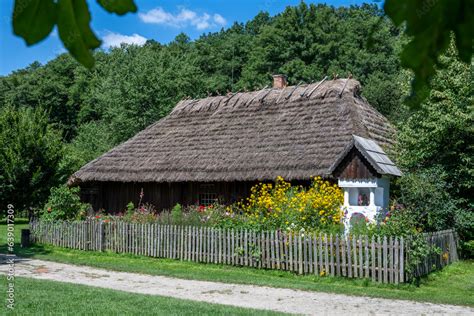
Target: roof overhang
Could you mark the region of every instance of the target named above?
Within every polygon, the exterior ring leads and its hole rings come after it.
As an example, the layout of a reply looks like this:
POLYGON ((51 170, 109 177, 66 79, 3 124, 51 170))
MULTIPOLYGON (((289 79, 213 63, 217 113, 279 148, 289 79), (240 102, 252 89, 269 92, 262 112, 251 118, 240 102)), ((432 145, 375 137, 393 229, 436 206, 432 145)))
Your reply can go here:
POLYGON ((329 173, 332 174, 341 163, 343 160, 353 148, 356 148, 357 150, 380 175, 391 176, 401 176, 402 172, 398 168, 391 160, 380 146, 373 140, 361 137, 356 135, 352 135, 352 140, 345 148, 338 158, 332 165, 329 170, 329 173))

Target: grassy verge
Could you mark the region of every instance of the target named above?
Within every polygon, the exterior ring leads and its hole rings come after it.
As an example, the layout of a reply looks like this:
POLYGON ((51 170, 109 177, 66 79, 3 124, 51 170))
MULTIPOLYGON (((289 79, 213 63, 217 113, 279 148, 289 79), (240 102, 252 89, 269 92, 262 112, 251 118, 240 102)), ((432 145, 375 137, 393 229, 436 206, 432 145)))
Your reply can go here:
MULTIPOLYGON (((6 253, 7 233, 7 225, 5 221, 6 220, 0 220, 0 252, 2 253, 6 253)), ((21 229, 25 229, 29 228, 28 222, 26 221, 21 220, 21 221, 15 223, 14 227, 15 241, 18 245, 16 247, 18 250, 21 239, 21 229)))
MULTIPOLYGON (((15 311, 7 313, 13 315, 35 315, 39 314, 58 315, 142 315, 146 310, 146 314, 157 315, 282 315, 278 313, 221 305, 149 295, 129 293, 107 289, 103 289, 59 282, 22 278, 15 278, 15 311)), ((5 282, 0 283, 0 292, 5 293, 5 282)), ((7 307, 2 306, 5 312, 7 307)))
MULTIPOLYGON (((28 249, 16 248, 19 255, 52 261, 97 267, 106 269, 155 275, 161 275, 189 279, 204 280, 231 283, 249 284, 346 294, 353 295, 364 295, 374 297, 423 301, 437 303, 452 304, 474 306, 474 261, 462 261, 449 266, 422 279, 420 287, 408 284, 398 285, 391 285, 377 284, 365 279, 352 279, 332 277, 319 277, 314 275, 300 276, 284 271, 276 271, 211 264, 205 264, 164 259, 160 259, 123 254, 90 252, 48 246, 36 245, 28 249)), ((0 236, 5 234, 0 224, 0 236)), ((0 246, 0 252, 4 251, 4 247, 0 246)))

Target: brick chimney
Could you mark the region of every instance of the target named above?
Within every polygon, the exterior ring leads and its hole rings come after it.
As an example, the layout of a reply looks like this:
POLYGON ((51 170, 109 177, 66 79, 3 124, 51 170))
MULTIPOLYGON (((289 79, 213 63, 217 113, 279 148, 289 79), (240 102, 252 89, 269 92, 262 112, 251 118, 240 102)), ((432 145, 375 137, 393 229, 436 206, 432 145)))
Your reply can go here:
POLYGON ((278 89, 282 89, 286 87, 287 85, 287 83, 286 76, 281 74, 275 74, 277 75, 273 75, 273 88, 278 89))

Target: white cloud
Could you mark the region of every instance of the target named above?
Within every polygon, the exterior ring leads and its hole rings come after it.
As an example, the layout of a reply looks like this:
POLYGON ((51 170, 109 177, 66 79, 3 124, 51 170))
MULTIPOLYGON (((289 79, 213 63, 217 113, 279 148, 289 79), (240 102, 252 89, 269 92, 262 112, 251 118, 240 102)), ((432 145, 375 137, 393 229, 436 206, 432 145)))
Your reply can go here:
POLYGON ((120 46, 121 43, 132 44, 136 45, 141 46, 145 44, 147 40, 146 38, 140 35, 135 33, 132 35, 125 35, 117 33, 110 32, 104 36, 103 39, 103 46, 106 48, 120 46))
POLYGON ((67 52, 67 50, 63 47, 62 46, 58 47, 55 51, 54 49, 55 54, 60 55, 67 52))
POLYGON ((153 9, 149 11, 146 13, 139 13, 139 17, 142 21, 146 23, 157 24, 171 24, 175 18, 174 16, 169 13, 165 12, 162 8, 156 8, 158 9, 153 9))
POLYGON ((226 19, 219 14, 214 14, 213 18, 216 23, 222 26, 226 24, 227 23, 226 19))
POLYGON ((179 12, 176 15, 166 11, 163 8, 159 7, 144 13, 139 13, 139 17, 144 23, 155 24, 160 24, 179 28, 183 28, 188 26, 192 26, 199 30, 203 30, 216 27, 223 26, 227 23, 226 19, 219 14, 215 14, 212 16, 207 13, 198 14, 197 12, 181 7, 179 12))

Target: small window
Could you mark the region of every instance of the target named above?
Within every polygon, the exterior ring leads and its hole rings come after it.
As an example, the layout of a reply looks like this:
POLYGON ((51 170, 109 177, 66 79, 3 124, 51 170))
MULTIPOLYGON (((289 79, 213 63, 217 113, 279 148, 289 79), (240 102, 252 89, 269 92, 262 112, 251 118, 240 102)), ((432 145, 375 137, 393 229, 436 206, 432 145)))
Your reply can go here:
POLYGON ((368 206, 370 201, 370 193, 369 189, 365 188, 361 188, 363 189, 359 189, 357 203, 358 206, 368 206))
POLYGON ((207 185, 201 185, 200 187, 199 200, 199 204, 204 206, 208 206, 216 203, 218 199, 217 193, 215 191, 214 185, 210 184, 205 184, 207 185))
POLYGON ((82 202, 88 203, 91 204, 93 209, 97 211, 100 206, 99 199, 99 188, 97 187, 82 187, 80 191, 80 195, 82 202))

